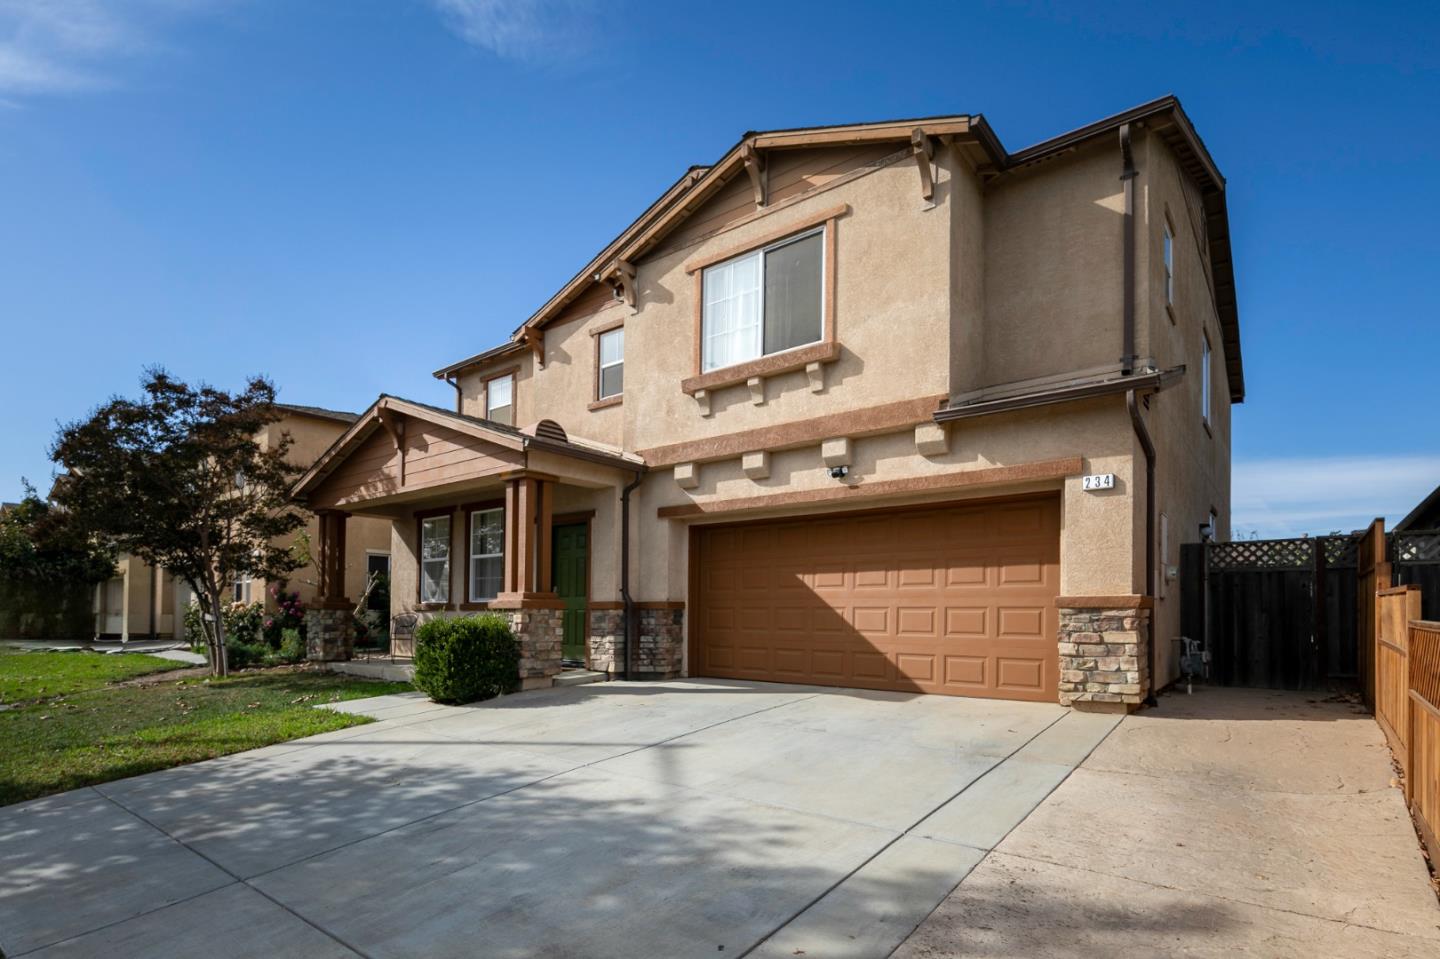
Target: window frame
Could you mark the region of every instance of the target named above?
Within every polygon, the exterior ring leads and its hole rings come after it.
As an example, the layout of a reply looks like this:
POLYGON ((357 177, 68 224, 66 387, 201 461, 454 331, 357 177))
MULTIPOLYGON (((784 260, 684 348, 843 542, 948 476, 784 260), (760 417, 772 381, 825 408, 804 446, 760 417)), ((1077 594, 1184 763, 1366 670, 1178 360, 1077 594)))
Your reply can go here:
POLYGON ((418 607, 424 609, 447 609, 451 607, 451 597, 453 593, 454 515, 455 508, 449 506, 416 513, 416 553, 417 563, 416 600, 418 607), (445 589, 444 600, 427 600, 424 595, 425 571, 424 544, 426 523, 438 519, 445 519, 449 521, 449 533, 446 539, 445 575, 444 579, 445 589))
POLYGON ((491 419, 492 408, 490 394, 492 382, 507 378, 511 378, 511 394, 509 407, 511 411, 509 424, 499 424, 515 427, 519 423, 518 414, 518 380, 519 366, 499 370, 485 377, 482 382, 482 390, 484 409, 482 418, 491 419))
POLYGON ((466 539, 465 543, 466 569, 465 600, 462 606, 472 608, 486 608, 505 590, 504 575, 507 537, 505 503, 503 499, 468 504, 463 507, 466 517, 466 539), (498 512, 500 516, 500 552, 496 554, 477 554, 473 553, 474 545, 475 521, 477 514, 498 512), (476 559, 497 557, 501 560, 501 575, 500 586, 495 596, 485 597, 474 596, 474 569, 476 559))
POLYGON ((781 236, 701 267, 699 271, 700 313, 698 354, 700 362, 699 372, 702 376, 824 344, 829 338, 828 282, 830 247, 828 222, 821 222, 781 236), (820 236, 818 269, 820 292, 818 308, 820 327, 818 335, 815 339, 771 352, 765 352, 766 325, 766 257, 770 252, 802 241, 813 236, 820 236), (759 260, 758 303, 758 336, 760 352, 735 362, 707 369, 705 365, 706 345, 709 338, 706 331, 706 303, 704 297, 705 276, 712 270, 724 267, 755 256, 759 260))
POLYGON ((1174 254, 1175 240, 1175 233, 1168 212, 1162 219, 1162 255, 1161 260, 1163 276, 1164 304, 1173 314, 1174 302, 1175 258, 1174 254))
POLYGON ((625 361, 624 332, 624 324, 620 323, 594 331, 595 351, 595 403, 608 405, 620 401, 624 394, 623 382, 625 361), (615 335, 621 336, 620 360, 606 365, 603 360, 603 343, 606 337, 615 335), (622 380, 620 391, 608 394, 604 393, 604 374, 607 369, 612 369, 619 366, 622 380))
POLYGON ((231 583, 232 602, 249 605, 252 601, 254 576, 247 572, 239 572, 233 577, 231 583))
POLYGON ((1213 390, 1213 350, 1208 330, 1202 329, 1201 360, 1201 405, 1202 421, 1208 431, 1212 424, 1213 390))

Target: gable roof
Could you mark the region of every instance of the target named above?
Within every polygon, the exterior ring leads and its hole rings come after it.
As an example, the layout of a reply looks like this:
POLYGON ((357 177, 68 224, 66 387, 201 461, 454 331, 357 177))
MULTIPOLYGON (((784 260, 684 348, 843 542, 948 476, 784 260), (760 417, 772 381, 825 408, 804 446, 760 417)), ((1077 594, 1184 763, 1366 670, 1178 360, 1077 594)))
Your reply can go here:
POLYGON ((302 498, 322 482, 349 454, 378 429, 383 428, 383 414, 387 411, 441 425, 515 451, 540 450, 634 471, 646 469, 643 460, 635 456, 611 450, 583 440, 562 438, 564 432, 556 427, 546 428, 547 421, 523 429, 382 393, 365 412, 359 415, 348 429, 338 437, 292 487, 291 497, 302 498))
POLYGON ((1430 493, 1408 514, 1392 528, 1392 532, 1403 532, 1413 530, 1433 528, 1440 523, 1440 485, 1430 493))
POLYGON ((1204 204, 1215 291, 1232 402, 1243 402, 1244 384, 1238 314, 1223 176, 1175 96, 1169 94, 1009 154, 982 115, 961 114, 747 133, 711 166, 694 166, 511 334, 511 342, 435 370, 436 378, 446 378, 476 364, 525 348, 527 331, 541 329, 590 286, 617 275, 622 261, 630 262, 647 253, 745 169, 745 156, 751 152, 888 142, 910 142, 915 131, 969 147, 981 175, 992 176, 1054 158, 1100 138, 1111 137, 1126 124, 1143 125, 1158 135, 1175 153, 1183 170, 1197 183, 1204 204))
POLYGON ((320 407, 280 403, 275 403, 275 408, 292 413, 347 423, 353 423, 360 415, 352 412, 332 410, 320 407))

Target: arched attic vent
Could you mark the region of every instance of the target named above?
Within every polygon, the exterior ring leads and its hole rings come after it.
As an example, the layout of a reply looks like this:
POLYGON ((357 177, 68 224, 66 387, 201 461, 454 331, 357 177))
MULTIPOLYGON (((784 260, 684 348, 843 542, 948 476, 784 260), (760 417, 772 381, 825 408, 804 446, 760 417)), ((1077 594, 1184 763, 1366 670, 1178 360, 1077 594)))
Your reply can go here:
POLYGON ((561 424, 549 419, 543 419, 524 428, 520 432, 535 437, 560 442, 568 442, 568 436, 561 424))

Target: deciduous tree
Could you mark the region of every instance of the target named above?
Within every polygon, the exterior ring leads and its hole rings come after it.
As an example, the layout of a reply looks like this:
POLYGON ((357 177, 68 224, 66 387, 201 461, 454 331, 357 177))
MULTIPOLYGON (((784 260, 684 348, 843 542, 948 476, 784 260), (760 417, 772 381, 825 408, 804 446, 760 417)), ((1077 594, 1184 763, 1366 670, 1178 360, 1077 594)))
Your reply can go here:
POLYGON ((305 518, 289 500, 289 487, 300 470, 286 461, 290 436, 263 448, 257 439, 268 425, 280 419, 273 385, 260 376, 250 380, 243 391, 234 394, 204 385, 191 387, 158 368, 146 372, 141 399, 113 398, 85 419, 61 427, 50 456, 63 470, 52 495, 76 521, 118 549, 172 572, 189 584, 204 614, 212 670, 217 676, 228 673, 221 600, 235 578, 244 574, 269 580, 283 579, 300 564, 280 539, 304 526, 305 518))

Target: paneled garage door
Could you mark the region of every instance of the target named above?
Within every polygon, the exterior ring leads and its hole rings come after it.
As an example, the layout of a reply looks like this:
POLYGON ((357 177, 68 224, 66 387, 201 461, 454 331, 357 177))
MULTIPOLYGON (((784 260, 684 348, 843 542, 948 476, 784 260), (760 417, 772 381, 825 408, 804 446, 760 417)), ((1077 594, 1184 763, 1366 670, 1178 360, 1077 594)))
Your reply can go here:
POLYGON ((696 675, 1055 702, 1058 674, 1059 501, 1055 496, 992 504, 840 514, 699 529, 693 543, 697 595, 692 670, 696 675))

